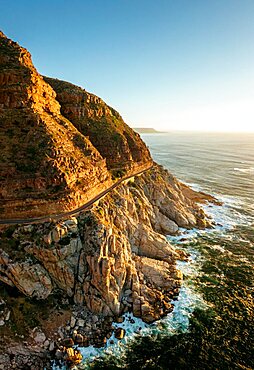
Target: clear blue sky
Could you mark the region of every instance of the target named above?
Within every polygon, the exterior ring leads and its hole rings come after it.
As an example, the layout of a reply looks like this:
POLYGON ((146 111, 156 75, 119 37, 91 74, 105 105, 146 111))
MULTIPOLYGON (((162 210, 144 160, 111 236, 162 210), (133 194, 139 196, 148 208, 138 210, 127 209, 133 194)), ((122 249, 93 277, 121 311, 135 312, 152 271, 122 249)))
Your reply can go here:
POLYGON ((5 34, 27 48, 32 54, 34 64, 40 73, 73 82, 98 95, 121 113, 127 123, 133 126, 144 126, 169 129, 247 130, 254 131, 254 0, 64 0, 1 0, 0 26, 5 34))

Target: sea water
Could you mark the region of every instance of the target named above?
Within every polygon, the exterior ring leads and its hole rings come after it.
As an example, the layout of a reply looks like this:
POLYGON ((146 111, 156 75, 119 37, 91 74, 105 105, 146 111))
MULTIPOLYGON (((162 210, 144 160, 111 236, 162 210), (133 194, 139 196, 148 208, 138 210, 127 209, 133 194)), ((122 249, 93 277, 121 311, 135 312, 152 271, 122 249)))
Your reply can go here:
POLYGON ((181 234, 175 237, 169 237, 169 242, 191 254, 189 262, 177 262, 184 275, 184 282, 173 312, 153 325, 148 325, 126 313, 124 324, 115 324, 125 328, 127 335, 122 343, 112 337, 102 349, 87 348, 81 349, 85 360, 78 368, 95 369, 254 369, 254 320, 253 299, 254 273, 253 269, 254 245, 254 134, 198 133, 171 132, 162 134, 148 134, 142 135, 143 140, 147 143, 154 159, 168 169, 179 179, 197 189, 213 195, 223 202, 223 206, 205 205, 205 211, 217 223, 215 229, 201 230, 180 230, 181 234))

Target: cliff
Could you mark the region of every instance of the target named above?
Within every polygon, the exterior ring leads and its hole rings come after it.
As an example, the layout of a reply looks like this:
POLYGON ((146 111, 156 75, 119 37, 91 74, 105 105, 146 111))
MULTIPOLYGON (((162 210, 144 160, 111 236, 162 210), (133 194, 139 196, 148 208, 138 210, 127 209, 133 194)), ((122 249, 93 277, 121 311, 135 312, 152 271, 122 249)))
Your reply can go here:
POLYGON ((61 106, 61 113, 72 122, 77 129, 84 135, 89 137, 89 139, 99 152, 103 158, 106 158, 107 166, 109 169, 113 169, 124 173, 128 170, 132 170, 141 166, 146 163, 151 161, 150 153, 138 134, 131 129, 123 120, 119 113, 112 108, 106 105, 104 101, 95 95, 88 92, 83 89, 65 81, 44 77, 45 81, 49 83, 57 93, 57 99, 61 106))
POLYGON ((151 163, 151 157, 145 145, 141 140, 123 121, 118 113, 108 107, 98 98, 73 85, 58 81, 57 85, 64 91, 59 96, 64 104, 62 108, 57 100, 57 95, 50 85, 46 83, 33 66, 29 52, 0 33, 0 119, 1 123, 0 142, 0 200, 1 218, 23 218, 50 215, 74 209, 82 205, 101 191, 109 187, 113 182, 115 177, 120 177, 132 171, 148 167, 151 163), (79 106, 85 99, 85 104, 81 110, 82 114, 79 114, 79 106), (113 166, 116 170, 113 174, 108 171, 113 166), (61 109, 66 115, 61 114, 61 109), (68 118, 73 119, 73 123, 68 118))
POLYGON ((101 99, 79 87, 66 82, 40 76, 32 64, 30 54, 23 48, 0 33, 0 149, 0 197, 1 219, 52 215, 77 208, 124 176, 130 176, 85 211, 81 211, 74 217, 63 216, 60 220, 52 218, 42 222, 0 226, 0 363, 7 368, 44 368, 51 357, 61 355, 61 346, 84 345, 93 344, 102 346, 112 333, 112 320, 121 320, 122 313, 131 312, 149 323, 173 311, 172 299, 177 299, 183 275, 176 269, 176 260, 187 258, 184 253, 174 249, 167 240, 166 235, 177 233, 179 228, 210 227, 210 223, 198 202, 214 199, 203 194, 193 191, 160 166, 152 162, 150 153, 138 134, 133 132, 114 109, 107 106, 101 99), (143 174, 135 175, 144 169, 143 174))
MULTIPOLYGON (((128 180, 107 195, 87 211, 81 212, 79 216, 57 222, 49 222, 38 224, 3 228, 1 232, 0 257, 0 279, 5 284, 0 287, 1 292, 9 285, 10 295, 3 294, 5 308, 2 317, 2 344, 11 342, 9 353, 18 353, 13 343, 13 331, 15 335, 15 342, 22 342, 25 337, 31 352, 39 346, 46 354, 57 349, 61 340, 81 335, 83 345, 93 344, 103 345, 104 338, 108 338, 112 332, 111 322, 125 312, 130 311, 147 322, 152 322, 173 310, 172 299, 176 299, 181 285, 182 275, 176 268, 176 259, 187 258, 183 253, 174 249, 164 235, 177 233, 179 227, 205 227, 210 225, 203 211, 182 192, 182 185, 170 173, 155 164, 154 168, 141 175, 128 180), (9 319, 5 319, 9 311, 9 319)), ((27 355, 23 354, 22 361, 27 361, 27 355)))

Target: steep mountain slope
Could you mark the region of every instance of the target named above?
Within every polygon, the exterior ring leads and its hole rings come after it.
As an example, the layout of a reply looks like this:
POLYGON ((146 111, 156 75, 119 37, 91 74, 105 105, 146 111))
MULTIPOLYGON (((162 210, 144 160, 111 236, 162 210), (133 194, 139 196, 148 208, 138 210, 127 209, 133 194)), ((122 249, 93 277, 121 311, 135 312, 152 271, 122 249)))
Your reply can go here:
MULTIPOLYGON (((100 144, 101 132, 96 125, 97 139, 92 135, 98 150, 85 135, 89 134, 82 128, 81 132, 75 122, 76 127, 65 117, 60 113, 60 105, 56 98, 56 94, 50 85, 46 83, 33 66, 29 52, 0 33, 0 121, 1 125, 0 136, 0 200, 1 218, 12 218, 42 216, 58 213, 77 208, 106 188, 112 183, 112 177, 108 170, 106 161, 110 157, 114 158, 115 168, 122 169, 124 160, 124 168, 130 170, 137 167, 144 168, 151 159, 147 149, 138 136, 121 121, 122 129, 116 129, 110 124, 107 139, 100 144), (114 141, 117 130, 124 131, 127 138, 123 145, 125 149, 121 152, 122 138, 119 148, 114 141), (132 165, 132 161, 138 161, 138 166, 132 165), (114 150, 118 147, 119 156, 114 150), (132 155, 128 145, 133 148, 132 155)), ((75 95, 68 95, 72 103, 80 100, 79 88, 73 87, 75 95)), ((104 117, 99 114, 97 123, 104 128, 104 117)), ((100 99, 96 97, 91 100, 90 105, 94 107, 100 99)), ((120 176, 124 173, 118 170, 113 176, 120 176)))
POLYGON ((152 163, 149 151, 138 135, 129 128, 115 110, 107 106, 101 99, 70 83, 41 77, 32 64, 30 54, 24 49, 0 33, 0 219, 43 216, 75 209, 114 183, 116 177, 128 176, 104 197, 74 217, 64 217, 61 221, 52 218, 40 223, 10 226, 0 225, 0 368, 13 369, 34 369, 51 368, 50 358, 64 355, 66 347, 75 344, 102 346, 112 333, 112 320, 122 320, 119 316, 128 311, 149 323, 173 311, 172 299, 177 299, 183 275, 176 268, 176 259, 186 259, 185 252, 175 250, 164 235, 177 233, 179 228, 210 227, 210 222, 197 202, 215 199, 194 191, 180 182, 162 167, 152 163), (137 176, 133 175, 144 169, 150 169, 137 176))
POLYGON ((61 105, 61 113, 72 122, 75 126, 83 135, 88 136, 92 143, 98 150, 104 159, 106 158, 108 168, 121 171, 132 169, 151 161, 150 153, 138 134, 131 129, 123 120, 119 113, 112 108, 106 105, 104 101, 95 95, 88 92, 83 89, 65 81, 44 77, 44 78, 53 88, 57 94, 57 99, 61 105))

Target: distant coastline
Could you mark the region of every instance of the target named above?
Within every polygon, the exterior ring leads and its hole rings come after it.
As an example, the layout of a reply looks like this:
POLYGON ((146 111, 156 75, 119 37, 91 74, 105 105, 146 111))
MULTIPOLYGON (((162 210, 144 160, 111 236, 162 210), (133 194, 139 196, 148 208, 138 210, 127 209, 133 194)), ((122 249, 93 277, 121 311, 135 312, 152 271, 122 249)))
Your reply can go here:
POLYGON ((153 128, 149 128, 143 127, 141 128, 137 127, 133 127, 133 130, 139 133, 161 133, 161 131, 158 131, 153 128))

